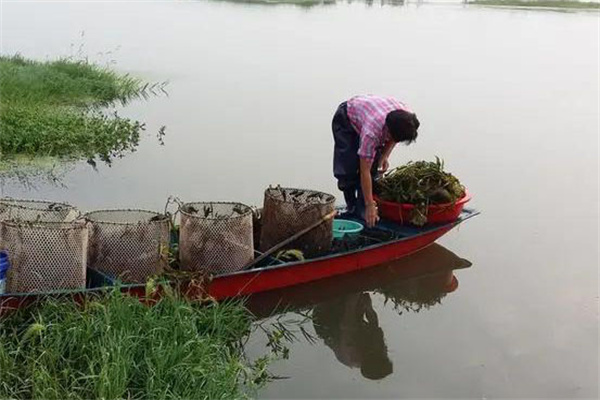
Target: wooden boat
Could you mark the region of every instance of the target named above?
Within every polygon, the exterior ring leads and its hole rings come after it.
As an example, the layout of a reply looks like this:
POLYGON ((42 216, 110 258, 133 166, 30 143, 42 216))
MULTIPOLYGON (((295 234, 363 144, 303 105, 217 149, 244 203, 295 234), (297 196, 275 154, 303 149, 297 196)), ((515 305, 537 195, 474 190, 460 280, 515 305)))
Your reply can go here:
POLYGON ((447 224, 421 227, 402 225, 387 221, 380 222, 374 231, 389 233, 387 239, 377 239, 372 236, 367 237, 366 244, 347 251, 335 250, 325 256, 304 261, 265 266, 246 271, 242 271, 214 277, 208 289, 208 293, 217 299, 246 295, 301 284, 376 266, 387 262, 396 260, 420 250, 430 245, 454 227, 480 213, 471 209, 464 209, 457 220, 447 224))
MULTIPOLYGON (((193 295, 209 295, 218 300, 288 287, 361 270, 399 259, 425 248, 459 224, 479 214, 476 210, 464 209, 457 220, 447 224, 422 227, 405 226, 388 221, 381 221, 375 229, 366 230, 355 238, 337 241, 331 252, 324 256, 301 261, 284 263, 271 259, 265 264, 261 264, 256 268, 215 276, 202 291, 185 290, 193 295)), ((51 292, 10 294, 0 295, 0 313, 9 309, 19 308, 41 297, 50 296, 68 296, 81 297, 87 293, 100 292, 114 284, 114 280, 88 268, 88 288, 83 290, 64 290, 51 292)), ((118 286, 124 291, 143 297, 146 292, 146 286, 142 284, 125 284, 118 286)))

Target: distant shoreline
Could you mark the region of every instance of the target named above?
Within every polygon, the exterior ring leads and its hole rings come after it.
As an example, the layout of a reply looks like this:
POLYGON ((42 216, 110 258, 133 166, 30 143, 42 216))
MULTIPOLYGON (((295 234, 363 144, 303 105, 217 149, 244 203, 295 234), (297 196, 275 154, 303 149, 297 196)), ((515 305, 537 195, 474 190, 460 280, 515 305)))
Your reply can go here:
POLYGON ((508 7, 538 8, 555 9, 593 10, 600 10, 600 3, 568 0, 489 0, 471 0, 466 3, 472 5, 474 5, 508 7))

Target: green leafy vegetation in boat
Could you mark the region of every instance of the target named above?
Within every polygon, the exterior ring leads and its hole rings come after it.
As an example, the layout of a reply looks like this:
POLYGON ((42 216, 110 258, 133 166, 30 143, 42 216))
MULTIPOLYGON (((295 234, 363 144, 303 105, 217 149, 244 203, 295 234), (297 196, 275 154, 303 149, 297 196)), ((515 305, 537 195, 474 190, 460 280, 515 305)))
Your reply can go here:
POLYGON ((449 173, 444 171, 444 161, 437 157, 435 162, 421 161, 411 162, 396 168, 386 174, 376 182, 376 191, 382 200, 391 202, 415 205, 412 215, 411 222, 419 226, 424 224, 427 220, 427 206, 436 204, 454 203, 465 195, 465 188, 456 177, 449 173))
POLYGON ((42 62, 29 60, 18 55, 14 56, 0 56, 0 128, 0 171, 3 163, 20 156, 41 157, 55 157, 73 159, 88 159, 93 166, 97 158, 107 163, 132 151, 137 147, 141 133, 145 128, 144 123, 119 116, 116 111, 111 111, 106 108, 118 104, 123 105, 134 99, 145 98, 164 91, 164 84, 148 84, 126 74, 119 74, 109 69, 81 60, 62 59, 42 62))
POLYGON ((91 294, 79 305, 70 298, 43 300, 39 303, 5 316, 0 321, 0 398, 23 399, 90 399, 94 398, 117 399, 127 398, 170 399, 230 399, 247 397, 270 379, 266 368, 272 360, 278 358, 277 351, 287 351, 278 340, 269 353, 252 361, 244 355, 243 342, 253 328, 253 318, 240 301, 222 303, 191 301, 169 292, 151 306, 116 290, 100 296, 91 294))

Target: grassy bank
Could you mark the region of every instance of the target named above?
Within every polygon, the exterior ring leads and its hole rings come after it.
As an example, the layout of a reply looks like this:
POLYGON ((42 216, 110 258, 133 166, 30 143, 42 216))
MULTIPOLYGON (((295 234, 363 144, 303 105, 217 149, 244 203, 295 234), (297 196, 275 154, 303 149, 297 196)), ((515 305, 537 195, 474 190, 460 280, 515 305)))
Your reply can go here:
POLYGON ((161 85, 148 85, 137 79, 87 62, 63 59, 44 62, 28 60, 20 56, 0 56, 0 157, 5 159, 20 155, 35 157, 46 156, 75 159, 98 159, 108 162, 136 149, 144 123, 120 117, 115 111, 108 111, 107 107, 128 102, 134 99, 146 97, 163 89, 161 85))
POLYGON ((600 3, 564 0, 486 0, 473 0, 468 2, 468 4, 491 6, 519 7, 532 8, 571 9, 586 10, 596 10, 600 9, 600 3))
POLYGON ((241 341, 250 332, 251 316, 240 303, 227 303, 202 306, 173 296, 164 298, 151 308, 117 291, 104 297, 89 298, 82 307, 69 300, 46 300, 30 309, 6 316, 0 322, 0 398, 29 399, 154 398, 235 399, 244 397, 264 381, 267 356, 251 364, 244 355, 241 341))

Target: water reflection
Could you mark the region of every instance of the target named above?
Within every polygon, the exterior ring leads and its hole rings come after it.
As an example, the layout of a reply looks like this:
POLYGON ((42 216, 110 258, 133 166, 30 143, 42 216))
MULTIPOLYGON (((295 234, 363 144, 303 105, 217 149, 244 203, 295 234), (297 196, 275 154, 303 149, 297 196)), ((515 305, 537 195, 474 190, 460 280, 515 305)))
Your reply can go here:
POLYGON ((343 275, 285 289, 275 290, 255 295, 248 299, 248 307, 258 318, 264 318, 287 311, 306 310, 351 294, 371 292, 383 295, 387 303, 393 306, 410 306, 410 310, 418 312, 440 302, 443 297, 458 288, 458 281, 454 275, 455 270, 469 268, 472 264, 439 244, 433 244, 425 249, 396 261, 354 273, 343 275))
POLYGON ((385 304, 391 304, 400 316, 405 312, 419 312, 430 308, 441 303, 443 298, 449 293, 454 291, 458 286, 458 281, 451 270, 432 274, 418 278, 391 282, 374 291, 384 296, 385 300, 385 304))
POLYGON ((65 187, 64 182, 64 178, 73 168, 74 162, 68 162, 49 157, 34 157, 17 157, 0 159, 0 194, 4 194, 4 187, 18 186, 28 190, 34 190, 43 185, 49 185, 59 187, 65 187))
POLYGON ((442 303, 443 298, 458 288, 458 281, 453 271, 470 267, 471 263, 438 244, 433 244, 426 249, 397 261, 355 273, 319 281, 313 283, 252 296, 248 302, 249 309, 261 319, 284 313, 295 312, 310 316, 314 333, 331 350, 338 361, 347 367, 359 369, 363 377, 373 380, 383 379, 393 372, 393 364, 389 357, 384 330, 374 304, 379 296, 383 297, 383 307, 391 307, 399 315, 409 312, 421 312, 442 303))
POLYGON ((383 330, 379 325, 379 320, 376 312, 373 307, 371 295, 367 292, 349 294, 339 299, 317 305, 312 309, 312 316, 315 332, 334 353, 338 361, 351 368, 360 368, 361 374, 366 378, 374 380, 382 379, 393 372, 393 365, 388 356, 383 330))
MULTIPOLYGON (((137 151, 142 133, 146 130, 145 123, 127 120, 135 126, 133 132, 118 132, 119 136, 109 138, 104 148, 85 157, 63 157, 41 156, 15 155, 8 157, 2 155, 0 150, 0 194, 5 186, 14 186, 29 190, 33 190, 44 185, 60 187, 66 187, 63 179, 79 164, 87 165, 91 169, 98 173, 98 166, 102 165, 110 168, 114 161, 121 159, 137 151)), ((161 147, 165 145, 166 126, 161 126, 156 135, 156 140, 161 147)), ((115 133, 120 129, 116 128, 115 133)))

